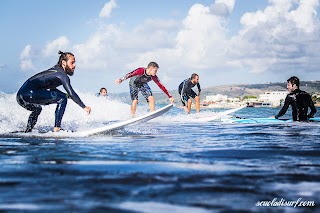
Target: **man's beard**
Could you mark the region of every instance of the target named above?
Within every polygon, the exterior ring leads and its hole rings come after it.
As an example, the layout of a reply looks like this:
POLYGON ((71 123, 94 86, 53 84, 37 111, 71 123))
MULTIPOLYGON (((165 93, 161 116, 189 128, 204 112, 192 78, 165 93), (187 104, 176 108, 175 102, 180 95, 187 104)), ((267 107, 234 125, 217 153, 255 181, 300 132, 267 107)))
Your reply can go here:
POLYGON ((72 76, 74 73, 74 71, 67 65, 66 64, 65 70, 67 74, 67 75, 72 76))

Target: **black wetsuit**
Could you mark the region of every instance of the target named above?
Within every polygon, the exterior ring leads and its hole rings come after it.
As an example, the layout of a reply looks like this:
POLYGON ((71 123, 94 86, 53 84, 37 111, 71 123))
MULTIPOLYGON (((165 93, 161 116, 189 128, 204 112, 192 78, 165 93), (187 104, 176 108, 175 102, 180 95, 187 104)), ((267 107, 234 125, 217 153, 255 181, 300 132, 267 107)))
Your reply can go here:
POLYGON ((274 117, 278 119, 281 116, 285 114, 290 104, 292 108, 292 119, 295 121, 307 121, 308 119, 309 118, 314 116, 314 115, 317 111, 312 100, 310 95, 306 92, 299 89, 296 89, 291 93, 287 95, 285 101, 284 105, 277 115, 274 117), (308 115, 308 109, 310 107, 311 111, 308 115))
POLYGON ((55 112, 55 127, 61 127, 61 122, 67 103, 68 96, 81 107, 84 108, 86 107, 79 97, 74 91, 70 84, 70 80, 65 71, 60 67, 56 65, 48 70, 41 72, 28 79, 21 87, 18 92, 16 98, 19 105, 32 112, 28 120, 27 128, 25 132, 30 132, 36 123, 42 109, 41 105, 57 104, 55 112), (67 94, 64 93, 55 88, 63 84, 64 89, 66 90, 67 94))
POLYGON ((194 84, 191 82, 191 78, 189 78, 185 80, 180 84, 178 89, 183 106, 186 106, 186 103, 185 103, 191 96, 194 99, 197 95, 192 89, 196 84, 199 92, 201 92, 200 83, 194 84))

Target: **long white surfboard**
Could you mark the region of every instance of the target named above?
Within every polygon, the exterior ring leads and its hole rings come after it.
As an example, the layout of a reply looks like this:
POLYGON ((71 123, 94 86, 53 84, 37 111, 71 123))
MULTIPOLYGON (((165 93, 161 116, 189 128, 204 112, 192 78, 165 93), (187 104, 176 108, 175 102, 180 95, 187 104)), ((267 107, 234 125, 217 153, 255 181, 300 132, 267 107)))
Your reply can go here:
POLYGON ((154 111, 149 113, 142 116, 141 116, 127 120, 118 122, 105 126, 98 128, 80 132, 77 132, 77 135, 83 137, 100 134, 104 133, 121 128, 128 125, 136 123, 140 123, 148 121, 157 117, 165 113, 172 108, 172 106, 174 105, 170 104, 166 106, 154 111))
POLYGON ((207 122, 221 119, 223 117, 230 114, 242 109, 246 107, 246 105, 242 106, 240 106, 240 107, 227 110, 220 112, 212 114, 214 115, 199 117, 194 118, 198 121, 207 122))
POLYGON ((148 121, 162 115, 172 108, 173 104, 169 104, 159 109, 141 116, 133 118, 128 120, 116 122, 102 127, 83 131, 75 132, 64 131, 54 132, 51 131, 47 132, 42 132, 35 131, 35 130, 29 133, 24 133, 23 131, 19 131, 3 134, 0 135, 0 137, 7 137, 36 138, 58 138, 81 137, 87 137, 93 135, 101 134, 106 133, 110 131, 122 128, 128 125, 136 123, 140 123, 148 121))

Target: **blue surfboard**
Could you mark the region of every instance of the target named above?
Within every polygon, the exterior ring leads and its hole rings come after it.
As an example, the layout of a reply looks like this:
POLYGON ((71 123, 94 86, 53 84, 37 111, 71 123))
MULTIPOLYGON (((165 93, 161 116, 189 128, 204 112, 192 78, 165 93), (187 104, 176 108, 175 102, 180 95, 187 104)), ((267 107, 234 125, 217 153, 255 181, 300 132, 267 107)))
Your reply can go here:
MULTIPOLYGON (((282 123, 289 123, 294 121, 291 119, 277 119, 272 117, 268 117, 266 118, 234 118, 222 119, 223 122, 228 123, 245 123, 249 124, 258 123, 272 124, 277 123, 281 124, 282 123)), ((318 122, 320 122, 320 117, 315 117, 317 118, 310 118, 309 121, 318 122)))

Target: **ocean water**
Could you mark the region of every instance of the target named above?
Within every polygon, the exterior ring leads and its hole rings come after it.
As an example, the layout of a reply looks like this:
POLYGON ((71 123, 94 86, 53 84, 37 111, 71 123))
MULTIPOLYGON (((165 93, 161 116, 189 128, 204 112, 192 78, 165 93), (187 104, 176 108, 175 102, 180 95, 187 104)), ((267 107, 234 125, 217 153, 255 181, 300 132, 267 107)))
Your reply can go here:
MULTIPOLYGON (((66 134, 73 137, 55 138, 52 132, 50 137, 43 137, 44 134, 28 138, 8 137, 8 132, 24 129, 29 113, 16 103, 14 94, 2 94, 0 96, 0 212, 157 212, 181 212, 185 213, 210 212, 319 212, 320 198, 320 123, 258 124, 226 124, 218 121, 202 123, 194 120, 194 115, 185 115, 182 109, 174 108, 164 115, 146 123, 132 126, 103 135, 82 138, 77 136, 75 132, 104 125, 110 121, 130 119, 130 104, 98 98, 91 94, 79 93, 85 103, 92 107, 92 114, 87 116, 83 110, 70 100, 62 123, 64 129, 73 131, 66 134), (298 203, 295 208, 293 201, 298 203)), ((233 114, 242 117, 268 117, 276 114, 279 109, 265 108, 245 108, 233 114)), ((40 130, 53 128, 55 106, 45 106, 35 128, 40 130)), ((137 115, 149 112, 146 103, 142 100, 138 107, 137 115)), ((206 109, 199 113, 202 117, 225 109, 206 109)))

